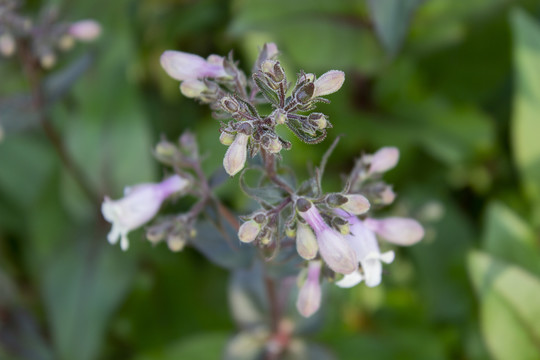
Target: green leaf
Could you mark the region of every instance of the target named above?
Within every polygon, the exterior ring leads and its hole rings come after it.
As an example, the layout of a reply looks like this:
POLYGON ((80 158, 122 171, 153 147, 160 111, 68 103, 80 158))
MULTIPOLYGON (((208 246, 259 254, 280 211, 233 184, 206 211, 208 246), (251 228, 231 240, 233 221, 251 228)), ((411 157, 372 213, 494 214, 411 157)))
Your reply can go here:
MULTIPOLYGON (((268 186, 260 186, 250 187, 247 183, 246 179, 246 174, 251 168, 246 168, 241 172, 239 179, 239 185, 246 195, 259 202, 263 204, 273 203, 283 199, 282 191, 277 187, 272 185, 268 186)), ((258 170, 257 168, 252 170, 258 170)))
POLYGON ((399 49, 407 33, 408 27, 413 13, 420 4, 422 0, 369 0, 368 3, 370 8, 372 20, 373 20, 377 34, 386 50, 391 55, 395 55, 399 49))
POLYGON ((472 281, 480 298, 481 314, 481 324, 484 338, 490 352, 495 359, 536 359, 540 357, 540 307, 537 302, 540 297, 540 279, 516 266, 508 264, 482 252, 474 251, 469 256, 469 270, 472 281))
POLYGON ((221 358, 229 335, 225 333, 204 333, 206 334, 195 335, 171 345, 159 351, 156 351, 136 357, 135 360, 173 360, 184 359, 197 360, 216 359, 221 358))
POLYGON ((540 141, 537 140, 540 133, 540 119, 538 115, 540 111, 540 78, 539 74, 540 52, 540 26, 531 17, 521 10, 517 9, 512 12, 511 20, 514 37, 514 47, 513 52, 514 58, 515 88, 512 121, 512 145, 514 152, 514 156, 526 193, 536 205, 540 207, 540 141))
POLYGON ((98 357, 103 341, 108 320, 128 290, 134 271, 134 263, 128 254, 122 253, 116 248, 108 246, 104 240, 104 235, 95 239, 87 238, 63 245, 43 268, 41 287, 46 310, 51 327, 58 358, 64 360, 76 359, 81 360, 92 360, 98 357))
POLYGON ((536 236, 532 229, 510 209, 501 203, 494 202, 489 205, 486 213, 485 226, 485 231, 483 235, 483 247, 487 252, 504 260, 521 266, 531 272, 540 275, 540 251, 536 236))

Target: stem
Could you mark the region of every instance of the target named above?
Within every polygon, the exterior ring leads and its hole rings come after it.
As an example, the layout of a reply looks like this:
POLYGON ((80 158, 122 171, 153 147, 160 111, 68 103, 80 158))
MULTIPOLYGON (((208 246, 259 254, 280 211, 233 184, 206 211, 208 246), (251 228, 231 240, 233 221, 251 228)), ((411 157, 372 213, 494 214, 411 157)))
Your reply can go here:
POLYGON ((23 65, 25 73, 31 88, 33 104, 38 114, 39 121, 46 135, 61 161, 63 165, 90 201, 96 204, 100 203, 100 198, 87 181, 85 175, 75 163, 69 154, 61 137, 46 114, 45 107, 46 103, 41 78, 41 70, 36 58, 32 54, 28 44, 21 40, 17 46, 19 50, 19 56, 23 65))
POLYGON ((268 178, 277 185, 292 196, 294 196, 294 191, 291 187, 278 177, 276 171, 275 156, 271 153, 268 152, 261 147, 261 154, 264 165, 268 178))

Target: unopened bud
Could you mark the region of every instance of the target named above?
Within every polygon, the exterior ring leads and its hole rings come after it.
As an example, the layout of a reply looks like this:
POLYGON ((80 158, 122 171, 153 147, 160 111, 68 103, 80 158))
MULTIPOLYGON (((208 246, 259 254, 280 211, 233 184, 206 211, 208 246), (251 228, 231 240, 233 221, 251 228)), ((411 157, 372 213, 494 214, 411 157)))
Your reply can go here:
POLYGON ((315 87, 313 97, 317 97, 326 95, 331 94, 339 90, 343 84, 345 79, 345 74, 341 71, 335 70, 331 70, 324 74, 314 82, 315 87))
POLYGON ((370 209, 370 204, 367 198, 362 195, 358 194, 350 194, 345 196, 348 201, 341 206, 342 209, 352 214, 356 215, 360 215, 365 213, 370 209))
POLYGON ((177 252, 182 251, 186 244, 186 240, 179 234, 175 234, 170 236, 167 238, 167 244, 170 250, 174 252, 177 252))
POLYGON ((40 58, 40 62, 41 66, 45 69, 51 69, 56 63, 56 56, 52 53, 47 53, 40 58))
POLYGON ((278 62, 275 60, 265 60, 261 65, 261 71, 265 73, 272 73, 274 68, 274 65, 278 62))
POLYGON ((233 176, 241 170, 242 170, 245 164, 247 157, 247 147, 249 136, 242 133, 238 133, 235 137, 234 141, 228 148, 223 161, 223 165, 227 173, 231 176, 233 176))
POLYGON ((313 259, 317 255, 318 249, 318 245, 316 237, 311 228, 307 225, 299 222, 296 233, 296 248, 299 255, 303 258, 307 260, 313 259))
POLYGON ((75 42, 73 37, 67 34, 65 34, 59 39, 58 46, 61 50, 66 51, 71 49, 72 48, 73 48, 75 42))
POLYGON ((321 113, 313 113, 308 116, 308 120, 320 130, 327 128, 328 123, 327 119, 325 115, 321 113))
POLYGON ((299 292, 296 304, 297 309, 302 316, 309 317, 319 310, 322 294, 319 280, 321 269, 321 263, 318 261, 311 261, 309 264, 307 277, 299 292))
POLYGON ((238 111, 240 107, 238 103, 234 98, 230 97, 226 96, 228 97, 223 97, 220 102, 223 109, 228 112, 233 113, 238 111))
POLYGON ((369 170, 370 173, 382 173, 387 171, 391 169, 397 165, 399 158, 399 150, 395 147, 383 147, 374 154, 371 159, 371 164, 369 170))
POLYGON ((100 36, 101 32, 101 25, 97 21, 91 20, 82 20, 74 23, 70 26, 68 31, 71 36, 80 41, 87 42, 93 41, 100 36))
POLYGON ((261 232, 259 236, 259 240, 261 244, 266 245, 270 244, 272 240, 272 234, 271 230, 267 227, 265 227, 261 232))
POLYGON ((224 130, 221 134, 219 139, 222 144, 227 146, 232 144, 235 138, 235 135, 227 132, 225 131, 224 130))
POLYGON ((249 243, 255 240, 259 233, 261 229, 261 225, 255 221, 254 220, 250 220, 245 222, 240 226, 238 233, 239 240, 245 243, 249 243))
POLYGON ((259 224, 263 224, 265 223, 267 219, 266 220, 266 215, 262 213, 259 213, 253 217, 253 220, 259 224))
POLYGON ((149 241, 153 244, 155 245, 156 244, 165 238, 166 232, 166 228, 160 225, 150 226, 146 231, 146 236, 149 241))
POLYGON ((380 194, 379 192, 380 199, 380 203, 384 205, 388 205, 392 203, 395 199, 396 195, 390 186, 386 186, 382 192, 380 194))
POLYGON ((287 224, 285 228, 285 233, 287 237, 291 238, 295 238, 297 233, 297 229, 295 228, 294 223, 290 224, 287 224))
POLYGON ((264 46, 266 50, 267 56, 267 58, 274 58, 278 53, 279 52, 276 44, 274 43, 266 43, 264 46))
POLYGON ((12 35, 8 34, 4 34, 0 35, 0 52, 3 56, 8 57, 13 55, 15 51, 16 47, 15 39, 14 39, 12 35))
POLYGON ((274 137, 270 142, 267 148, 269 152, 273 153, 275 154, 280 152, 282 148, 282 145, 279 139, 280 138, 274 137))
POLYGON ((183 81, 180 85, 180 90, 183 95, 189 98, 199 98, 202 94, 202 93, 208 89, 205 83, 202 81, 195 79, 190 79, 183 81))
POLYGON ((175 155, 177 151, 177 147, 171 143, 165 140, 162 140, 156 145, 155 150, 156 155, 163 157, 171 157, 175 155))
POLYGON ((277 125, 278 124, 285 124, 285 123, 287 119, 287 115, 283 110, 279 109, 277 109, 274 113, 274 119, 277 125))

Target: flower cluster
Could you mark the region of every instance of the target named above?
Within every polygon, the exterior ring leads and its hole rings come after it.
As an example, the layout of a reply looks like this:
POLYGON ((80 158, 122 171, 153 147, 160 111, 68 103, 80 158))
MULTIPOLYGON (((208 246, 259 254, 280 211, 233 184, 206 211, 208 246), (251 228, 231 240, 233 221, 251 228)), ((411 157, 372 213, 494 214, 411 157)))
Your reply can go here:
POLYGON ((44 9, 35 21, 18 13, 21 2, 17 0, 2 0, 0 4, 0 54, 6 57, 12 56, 15 52, 19 43, 26 43, 33 57, 38 60, 40 65, 46 69, 52 68, 56 63, 56 50, 66 51, 74 47, 75 41, 86 42, 94 41, 101 34, 101 27, 99 23, 90 19, 69 23, 58 21, 58 13, 53 9, 44 9))
MULTIPOLYGON (((326 114, 314 111, 318 103, 329 103, 325 96, 338 91, 346 78, 342 71, 331 70, 318 77, 311 73, 300 71, 294 84, 289 82, 277 57, 279 52, 275 44, 264 44, 249 78, 238 66, 230 53, 228 57, 212 55, 207 58, 179 51, 165 51, 161 57, 161 65, 170 76, 180 82, 180 90, 183 95, 209 105, 215 117, 221 121, 219 141, 228 147, 223 160, 223 167, 230 176, 240 173, 239 180, 242 190, 261 206, 252 213, 243 217, 240 226, 235 219, 228 223, 237 227, 239 242, 256 246, 268 264, 278 256, 286 263, 284 271, 298 276, 299 289, 296 305, 298 312, 307 318, 319 309, 322 297, 321 284, 324 276, 341 288, 351 287, 363 281, 369 288, 381 284, 384 265, 394 261, 394 251, 381 251, 377 237, 395 245, 413 245, 424 237, 424 229, 415 219, 396 217, 379 219, 371 215, 380 208, 392 204, 396 196, 391 186, 382 181, 382 174, 398 165, 399 149, 387 146, 372 154, 365 154, 356 161, 340 192, 324 193, 321 184, 326 163, 337 141, 331 147, 312 177, 297 185, 294 173, 279 165, 281 149, 291 149, 291 143, 279 136, 275 128, 284 125, 298 138, 311 144, 323 141, 331 124, 326 114), (245 169, 247 159, 260 153, 261 165, 245 169), (246 179, 248 170, 259 175, 256 186, 249 186, 246 179), (259 108, 261 104, 269 104, 271 110, 262 115, 259 108)), ((211 193, 211 188, 202 171, 195 138, 186 132, 180 139, 179 147, 164 140, 159 143, 155 152, 157 159, 174 170, 178 174, 161 183, 144 185, 128 193, 125 198, 114 202, 106 199, 102 209, 105 218, 114 224, 108 239, 114 243, 120 236, 122 248, 127 248, 127 232, 145 223, 155 216, 163 200, 172 194, 188 190, 200 200, 187 213, 163 218, 147 228, 147 238, 154 243, 165 239, 171 250, 180 250, 194 231, 197 217, 210 202, 225 215, 223 207, 211 193)))
POLYGON ((276 58, 279 53, 275 44, 265 44, 257 60, 252 77, 248 79, 235 63, 230 55, 228 59, 213 54, 207 59, 191 54, 177 51, 165 51, 161 58, 161 65, 170 76, 181 81, 180 90, 186 96, 208 104, 215 111, 215 115, 223 119, 230 118, 230 121, 222 123, 220 141, 229 147, 222 162, 227 173, 233 176, 243 169, 248 156, 253 157, 260 152, 274 154, 279 154, 282 149, 291 149, 291 143, 279 136, 276 131, 277 125, 285 125, 299 138, 308 143, 318 143, 326 137, 326 129, 332 127, 326 115, 315 112, 304 114, 313 110, 318 102, 329 102, 323 97, 339 90, 344 81, 344 73, 336 70, 329 71, 318 78, 313 74, 300 73, 295 85, 291 88, 280 63, 276 58), (258 113, 257 104, 270 103, 273 111, 265 115, 258 113))

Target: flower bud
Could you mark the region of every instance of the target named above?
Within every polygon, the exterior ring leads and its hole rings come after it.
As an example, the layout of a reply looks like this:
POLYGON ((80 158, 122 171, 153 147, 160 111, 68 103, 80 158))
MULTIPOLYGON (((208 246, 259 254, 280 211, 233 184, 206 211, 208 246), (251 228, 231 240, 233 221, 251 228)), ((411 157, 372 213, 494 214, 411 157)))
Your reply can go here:
POLYGON ((221 134, 219 139, 222 144, 228 146, 232 144, 235 138, 235 135, 227 132, 225 131, 224 130, 221 134))
POLYGON ((348 201, 341 206, 342 209, 352 214, 356 215, 360 215, 366 213, 370 208, 370 204, 367 198, 362 195, 358 194, 350 194, 345 196, 348 201))
POLYGON ((255 240, 259 233, 261 229, 261 225, 255 221, 254 220, 250 220, 245 222, 240 226, 238 233, 239 240, 245 243, 249 243, 255 240))
POLYGON ((15 40, 12 35, 5 33, 1 35, 0 36, 0 52, 3 56, 8 57, 12 56, 14 53, 16 49, 16 45, 15 40))
POLYGON ((200 56, 179 51, 174 51, 168 50, 163 53, 160 59, 161 65, 168 75, 177 80, 184 81, 186 80, 201 79, 206 77, 211 78, 228 77, 228 75, 224 68, 224 58, 217 56, 211 56, 206 60, 200 56))
POLYGON ((186 242, 185 238, 180 235, 182 234, 177 233, 175 234, 171 234, 167 239, 167 244, 170 250, 174 252, 178 252, 182 250, 185 246, 186 242))
POLYGON ((349 199, 345 196, 337 193, 331 193, 333 194, 328 194, 325 199, 325 201, 329 206, 334 208, 337 207, 341 206, 347 203, 349 199))
POLYGON ((267 57, 270 59, 276 57, 278 53, 279 52, 276 44, 274 43, 265 43, 264 48, 265 46, 267 57))
POLYGON ((272 138, 268 145, 267 150, 270 152, 275 154, 280 152, 282 148, 282 145, 279 139, 280 138, 275 137, 273 138, 272 138))
POLYGON ((420 241, 424 236, 424 230, 421 224, 414 219, 397 217, 392 217, 380 220, 368 218, 364 221, 366 226, 386 240, 394 244, 407 246, 408 245, 412 245, 420 241))
POLYGON ((331 94, 339 90, 343 84, 345 79, 345 74, 341 71, 336 70, 332 70, 327 72, 317 79, 314 83, 314 88, 313 97, 317 97, 326 95, 331 94))
POLYGON ((296 248, 299 255, 306 260, 310 260, 314 259, 317 254, 318 250, 318 244, 315 235, 309 226, 305 224, 298 222, 296 234, 296 248))
POLYGON ((387 171, 395 167, 398 162, 399 158, 399 150, 395 147, 384 147, 380 149, 372 156, 369 171, 370 174, 377 173, 382 173, 387 171))
POLYGON ((162 140, 156 145, 155 150, 156 155, 157 155, 164 158, 169 158, 175 155, 178 150, 176 146, 170 142, 165 140, 162 140))
POLYGON ((75 42, 74 38, 70 35, 68 34, 62 35, 58 42, 58 46, 61 50, 65 51, 69 50, 74 47, 75 42))
POLYGON ((310 261, 308 267, 308 273, 305 281, 299 292, 296 304, 297 309, 302 316, 309 317, 315 313, 319 309, 321 300, 321 289, 319 280, 321 269, 321 263, 318 261, 310 261))
POLYGON ((386 186, 383 191, 379 193, 380 201, 380 203, 384 205, 388 205, 392 203, 395 199, 396 195, 390 186, 386 186))
POLYGON ((223 161, 223 165, 227 173, 231 176, 233 176, 241 170, 242 170, 245 164, 247 157, 247 147, 249 136, 242 133, 237 133, 233 142, 228 148, 223 161))
POLYGON ((52 53, 48 53, 40 57, 40 62, 41 66, 45 69, 51 69, 56 63, 56 56, 52 53))
POLYGON ((308 118, 309 122, 313 124, 317 129, 322 130, 328 127, 328 123, 327 119, 325 115, 321 113, 313 113, 308 116, 308 118))
POLYGON ((69 27, 68 32, 71 36, 80 41, 87 42, 93 41, 99 37, 101 33, 101 25, 97 21, 93 20, 82 20, 74 23, 69 27))
POLYGON ((287 237, 291 238, 295 238, 297 233, 297 229, 294 227, 294 223, 290 223, 292 224, 287 224, 285 228, 285 233, 287 237))
POLYGON ((226 111, 230 113, 234 113, 238 111, 240 108, 240 106, 237 100, 231 97, 227 96, 223 97, 220 101, 222 108, 226 111))
POLYGON ((287 119, 287 115, 283 110, 279 109, 277 109, 274 113, 274 119, 277 125, 278 124, 285 124, 285 123, 287 119))
POLYGON ((208 89, 205 83, 202 81, 194 79, 188 79, 190 80, 183 81, 180 85, 180 90, 183 95, 189 98, 197 98, 201 96, 203 92, 207 90, 208 89))

